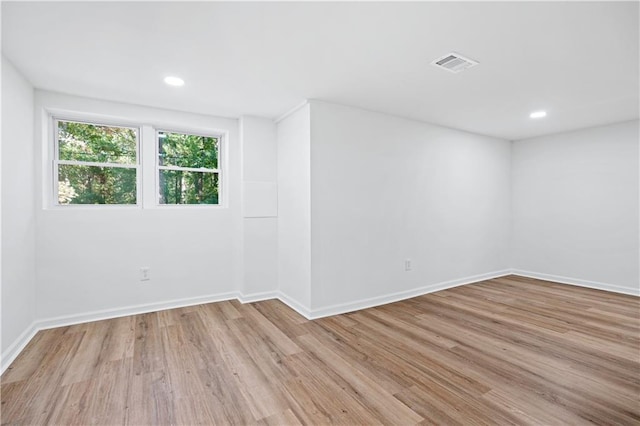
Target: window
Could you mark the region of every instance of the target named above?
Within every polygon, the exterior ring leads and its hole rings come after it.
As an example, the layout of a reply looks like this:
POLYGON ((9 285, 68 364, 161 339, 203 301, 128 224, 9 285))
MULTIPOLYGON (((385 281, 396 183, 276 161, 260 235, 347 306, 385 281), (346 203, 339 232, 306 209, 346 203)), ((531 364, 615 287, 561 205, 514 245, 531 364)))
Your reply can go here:
POLYGON ((159 204, 210 204, 219 205, 220 173, 219 164, 220 138, 216 136, 207 136, 164 131, 157 131, 158 149, 158 162, 159 204))
POLYGON ((138 161, 139 131, 135 128, 54 119, 55 136, 54 173, 54 204, 60 205, 79 204, 107 204, 136 205, 138 198, 138 161))
POLYGON ((223 207, 224 159, 225 133, 215 130, 202 129, 190 131, 188 127, 168 130, 128 118, 117 121, 110 117, 101 118, 97 115, 85 115, 75 112, 48 112, 51 128, 47 141, 50 159, 46 167, 47 206, 67 208, 72 205, 137 207, 144 208, 164 208, 170 206, 223 207))

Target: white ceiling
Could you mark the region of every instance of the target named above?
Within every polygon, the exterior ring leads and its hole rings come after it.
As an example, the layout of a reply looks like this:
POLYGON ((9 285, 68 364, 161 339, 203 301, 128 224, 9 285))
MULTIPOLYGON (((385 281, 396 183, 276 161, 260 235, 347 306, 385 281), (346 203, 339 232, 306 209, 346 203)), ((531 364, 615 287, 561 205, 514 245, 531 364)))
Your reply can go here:
POLYGON ((114 3, 78 2, 2 3, 2 52, 36 87, 79 95, 224 116, 256 115, 276 118, 305 99, 317 99, 351 105, 512 140, 637 118, 639 114, 639 2, 630 2, 360 3, 114 3), (480 62, 478 66, 456 75, 431 66, 430 61, 453 50, 480 62), (186 85, 179 89, 166 86, 161 79, 171 73, 186 79, 186 85), (545 108, 548 118, 531 121, 529 112, 545 108))

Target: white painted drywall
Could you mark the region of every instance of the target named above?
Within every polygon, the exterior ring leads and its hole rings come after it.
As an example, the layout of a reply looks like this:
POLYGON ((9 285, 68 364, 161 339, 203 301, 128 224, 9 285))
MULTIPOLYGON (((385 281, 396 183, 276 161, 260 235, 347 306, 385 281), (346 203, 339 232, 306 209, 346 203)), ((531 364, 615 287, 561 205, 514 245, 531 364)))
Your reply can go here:
POLYGON ((240 130, 242 145, 243 207, 243 286, 240 291, 245 298, 261 297, 267 293, 274 294, 278 290, 277 273, 278 264, 277 247, 277 135, 276 125, 272 120, 258 117, 243 116, 240 120, 240 130))
POLYGON ((513 267, 518 270, 528 271, 576 281, 590 281, 603 284, 617 290, 639 290, 639 122, 633 121, 513 142, 513 267))
MULTIPOLYGON (((304 309, 309 309, 311 300, 311 192, 310 145, 311 137, 309 104, 306 104, 277 123, 278 150, 278 272, 279 290, 286 298, 304 309)), ((340 206, 340 210, 344 210, 347 206, 340 206)))
MULTIPOLYGON (((627 292, 638 288, 638 121, 511 143, 505 141, 369 111, 317 101, 307 103, 277 123, 256 116, 234 120, 36 91, 34 108, 32 87, 3 59, 2 241, 2 351, 37 319, 45 325, 135 311, 136 307, 161 306, 240 295, 254 300, 276 296, 309 317, 380 303, 442 286, 455 285, 507 271, 510 267, 627 292), (218 208, 49 208, 44 201, 47 163, 46 110, 75 111, 177 129, 214 129, 227 132, 226 205, 218 208), (139 282, 139 267, 151 267, 151 281, 139 282), (11 187, 17 175, 21 177, 21 187, 11 187), (411 259, 411 271, 405 271, 405 259, 411 259)), ((152 147, 142 146, 146 156, 152 147)))
POLYGON ((243 250, 244 262, 244 278, 241 292, 243 297, 252 300, 256 298, 273 297, 278 289, 278 227, 277 218, 244 218, 244 246, 243 250))
POLYGON ((509 269, 508 254, 510 211, 510 142, 354 108, 313 101, 311 107, 311 241, 312 265, 311 306, 314 311, 436 284, 509 269), (405 271, 405 259, 411 259, 412 271, 405 271))
POLYGON ((34 104, 34 89, 3 55, 2 60, 2 200, 2 301, 1 311, 2 335, 1 349, 3 354, 24 332, 28 331, 35 318, 35 290, 36 286, 35 239, 34 145, 33 130, 34 104))
MULTIPOLYGON (((43 209, 43 197, 39 197, 37 216, 37 317, 44 319, 177 300, 212 296, 237 292, 241 278, 241 174, 238 120, 221 118, 69 96, 36 90, 36 128, 38 164, 45 165, 47 140, 42 128, 46 121, 45 108, 82 112, 134 120, 171 129, 217 130, 228 132, 226 150, 228 165, 225 177, 228 207, 162 207, 155 209, 125 208, 71 208, 43 209), (139 267, 150 267, 151 281, 139 281, 139 267)), ((48 194, 43 189, 42 167, 37 167, 37 194, 48 194)), ((153 151, 153 146, 142 146, 143 154, 153 151)))

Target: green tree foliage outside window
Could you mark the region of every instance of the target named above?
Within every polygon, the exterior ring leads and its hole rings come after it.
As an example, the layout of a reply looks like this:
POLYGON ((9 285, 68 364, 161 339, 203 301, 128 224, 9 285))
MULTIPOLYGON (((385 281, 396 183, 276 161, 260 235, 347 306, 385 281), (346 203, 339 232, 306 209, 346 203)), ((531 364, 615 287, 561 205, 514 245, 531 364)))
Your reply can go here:
POLYGON ((137 169, 133 166, 137 165, 137 133, 135 129, 64 121, 59 120, 57 124, 58 152, 58 204, 136 204, 137 184, 137 169))
POLYGON ((158 156, 160 189, 159 200, 160 204, 219 204, 219 173, 218 169, 219 153, 219 139, 215 137, 202 136, 170 132, 158 132, 158 156))

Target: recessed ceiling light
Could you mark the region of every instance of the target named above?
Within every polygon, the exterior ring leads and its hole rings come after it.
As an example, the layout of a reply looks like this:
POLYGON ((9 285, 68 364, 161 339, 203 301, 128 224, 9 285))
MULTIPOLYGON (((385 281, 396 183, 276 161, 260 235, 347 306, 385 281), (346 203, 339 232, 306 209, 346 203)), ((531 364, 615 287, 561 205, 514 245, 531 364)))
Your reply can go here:
POLYGON ((547 115, 546 111, 535 111, 530 114, 530 118, 534 119, 541 118, 545 117, 547 115))
POLYGON ((184 80, 178 77, 172 76, 168 76, 164 78, 164 82, 169 85, 178 87, 184 85, 184 80))

